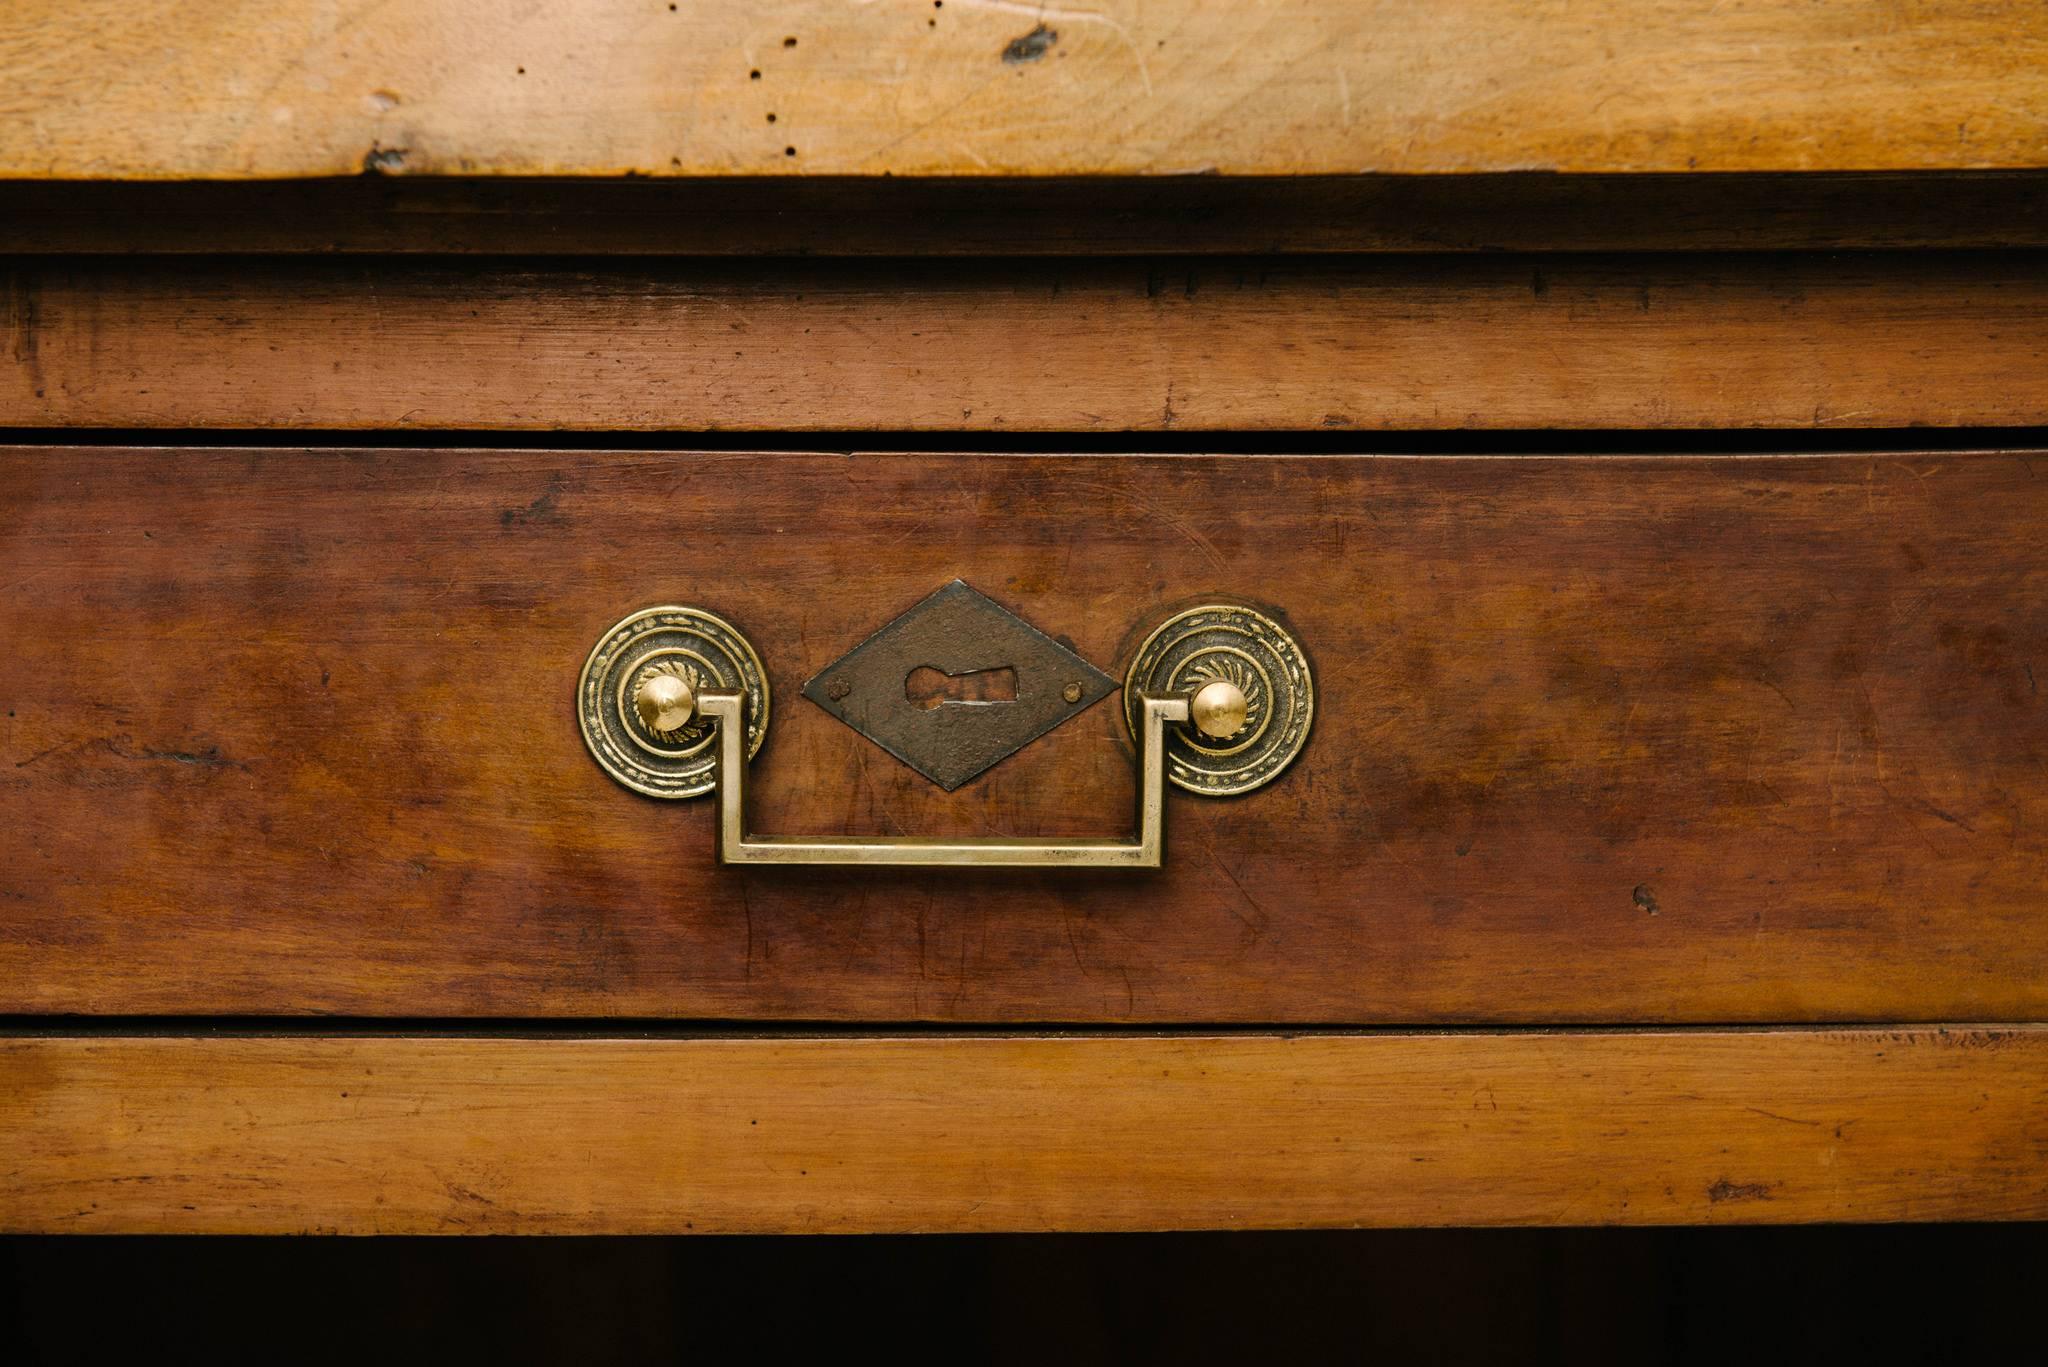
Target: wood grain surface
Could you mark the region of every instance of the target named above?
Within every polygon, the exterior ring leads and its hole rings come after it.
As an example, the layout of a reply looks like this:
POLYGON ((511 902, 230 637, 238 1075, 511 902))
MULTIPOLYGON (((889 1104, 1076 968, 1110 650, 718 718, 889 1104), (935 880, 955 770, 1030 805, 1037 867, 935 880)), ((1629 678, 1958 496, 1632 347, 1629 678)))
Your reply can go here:
POLYGON ((2038 1019, 2048 1004, 2048 708, 2042 699, 2048 478, 2030 453, 1762 458, 1090 457, 17 448, 0 459, 0 1011, 987 1021, 1626 1022, 2038 1019), (1114 675, 1175 606, 1240 596, 1292 623, 1318 670, 1318 717, 1304 757, 1275 785, 1240 800, 1172 799, 1166 870, 1155 876, 716 868, 709 805, 650 802, 607 780, 582 748, 571 699, 585 652, 617 617, 666 600, 702 605, 736 622, 763 654, 778 702, 750 801, 763 834, 1115 835, 1132 809, 1130 749, 1114 706, 1097 706, 950 795, 798 696, 800 682, 955 575, 991 594, 1114 675))
POLYGON ((601 1233, 1082 1230, 1488 1224, 1704 1224, 2042 1218, 2048 1215, 2048 1037, 2039 1028, 1905 1031, 1034 1038, 531 1039, 503 1038, 15 1038, 0 1043, 0 1231, 601 1233))
POLYGON ((739 0, 579 4, 342 0, 15 0, 0 12, 0 176, 69 178, 253 178, 351 174, 686 175, 1027 175, 1321 173, 1820 171, 2042 166, 2048 159, 2048 15, 2030 0, 1936 0, 1904 7, 1881 0, 1755 0, 1732 6, 1685 0, 1588 0, 1564 7, 1499 0, 1109 0, 1077 8, 999 0, 794 0, 768 7, 739 0))
POLYGON ((357 176, 289 181, 0 181, 0 253, 306 253, 970 256, 1041 256, 1399 252, 1590 252, 2040 248, 2048 245, 2048 173, 1975 173, 1702 176, 1505 174, 1451 176, 1018 178, 836 177, 600 180, 357 176))
POLYGON ((0 366, 0 425, 164 428, 844 431, 1072 431, 1999 426, 2048 425, 2048 274, 2035 254, 1844 254, 1840 255, 1151 261, 665 262, 597 266, 361 261, 18 260, 5 266, 8 366, 0 366))

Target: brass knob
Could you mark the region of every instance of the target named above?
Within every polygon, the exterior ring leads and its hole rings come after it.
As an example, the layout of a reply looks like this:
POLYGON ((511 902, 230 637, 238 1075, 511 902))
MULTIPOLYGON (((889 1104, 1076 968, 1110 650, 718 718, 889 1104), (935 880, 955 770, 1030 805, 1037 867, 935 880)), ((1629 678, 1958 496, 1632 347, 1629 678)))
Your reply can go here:
POLYGON ((696 700, 689 685, 683 678, 667 673, 656 673, 644 680, 635 691, 634 703, 640 719, 649 730, 659 734, 672 732, 688 725, 696 713, 696 700))
POLYGON ((1245 694, 1237 684, 1226 680, 1215 680, 1205 685, 1193 695, 1190 708, 1190 716, 1194 727, 1207 737, 1220 740, 1234 735, 1244 726, 1248 713, 1248 702, 1245 694))

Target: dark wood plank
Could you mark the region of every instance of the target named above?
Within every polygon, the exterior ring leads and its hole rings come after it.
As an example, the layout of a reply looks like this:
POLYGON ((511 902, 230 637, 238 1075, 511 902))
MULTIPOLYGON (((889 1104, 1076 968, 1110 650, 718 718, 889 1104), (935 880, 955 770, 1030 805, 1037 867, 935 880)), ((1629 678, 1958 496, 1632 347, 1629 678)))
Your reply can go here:
POLYGON ((1153 1038, 537 1039, 416 1038, 17 1038, 0 1043, 0 1230, 101 1232, 590 1233, 1085 1230, 1494 1224, 1582 1225, 2044 1218, 2047 1214, 2048 1035, 2036 1028, 1913 1031, 1153 1038))
POLYGON ((0 1011, 1205 1022, 2030 1020, 2048 1008, 2048 711, 2042 696, 2048 478, 2030 453, 1769 458, 1225 458, 17 449, 0 458, 0 1011), (583 752, 570 700, 585 651, 617 616, 657 601, 694 602, 735 620, 764 653, 779 704, 753 783, 765 833, 1112 834, 1128 819, 1133 784, 1122 722, 1100 705, 949 796, 797 696, 810 674, 954 575, 967 578, 1113 673, 1173 605, 1240 594, 1294 623, 1322 680, 1315 735, 1279 784, 1237 802, 1175 797, 1160 876, 716 869, 708 806, 650 803, 610 783, 583 752))
POLYGON ((1779 256, 1696 255, 1625 258, 1351 258, 1286 261, 661 262, 626 265, 520 267, 420 262, 16 261, 5 274, 10 365, 0 370, 0 426, 147 428, 858 431, 1069 431, 2026 426, 2048 424, 2048 274, 2033 254, 1779 256))
POLYGON ((939 179, 808 176, 796 179, 566 180, 368 177, 256 182, 0 181, 0 253, 332 253, 967 256, 1038 256, 1385 252, 1750 251, 1837 249, 1999 249, 2048 247, 2048 173, 1981 172, 1922 175, 1553 175, 939 179))

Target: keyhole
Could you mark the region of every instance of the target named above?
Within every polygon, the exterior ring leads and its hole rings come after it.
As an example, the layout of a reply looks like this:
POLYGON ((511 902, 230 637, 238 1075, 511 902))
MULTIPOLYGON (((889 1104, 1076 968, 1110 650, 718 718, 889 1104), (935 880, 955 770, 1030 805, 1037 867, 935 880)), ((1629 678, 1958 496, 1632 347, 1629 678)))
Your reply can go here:
POLYGON ((919 666, 908 674, 905 681, 905 698, 926 711, 949 705, 976 706, 1015 702, 1017 698, 1017 677, 1014 667, 1003 666, 950 674, 930 666, 919 666))

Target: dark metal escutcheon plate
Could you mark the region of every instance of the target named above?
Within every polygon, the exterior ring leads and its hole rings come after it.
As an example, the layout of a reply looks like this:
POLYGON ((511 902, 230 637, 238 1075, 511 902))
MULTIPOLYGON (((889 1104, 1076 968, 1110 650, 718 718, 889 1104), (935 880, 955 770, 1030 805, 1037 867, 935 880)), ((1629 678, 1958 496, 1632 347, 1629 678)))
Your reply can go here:
POLYGON ((1064 646, 964 582, 957 579, 914 606, 806 683, 802 694, 949 792, 1114 691, 1116 682, 1064 646), (937 680, 940 686, 914 699, 913 679, 937 680), (957 682, 956 697, 943 697, 947 680, 957 682))

